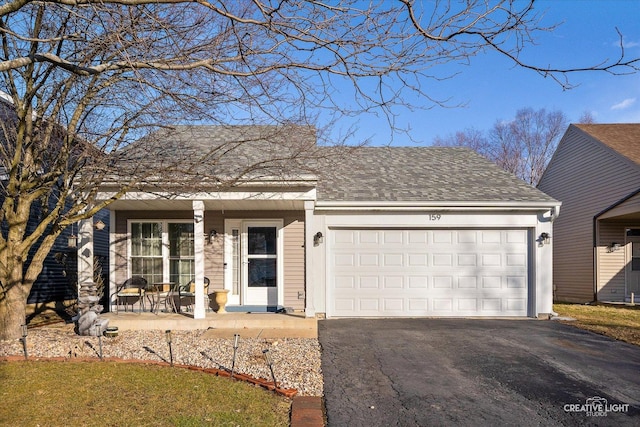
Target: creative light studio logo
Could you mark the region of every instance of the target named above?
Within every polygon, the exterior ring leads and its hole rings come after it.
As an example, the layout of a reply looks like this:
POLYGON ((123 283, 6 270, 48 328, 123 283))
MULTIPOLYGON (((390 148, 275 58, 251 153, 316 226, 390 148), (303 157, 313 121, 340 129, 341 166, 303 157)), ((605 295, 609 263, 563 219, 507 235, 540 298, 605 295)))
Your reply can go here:
POLYGON ((606 416, 610 413, 626 413, 629 408, 629 404, 618 404, 620 403, 609 404, 606 398, 596 396, 587 398, 585 404, 565 404, 563 408, 565 412, 579 412, 584 413, 588 416, 594 416, 599 417, 606 416))

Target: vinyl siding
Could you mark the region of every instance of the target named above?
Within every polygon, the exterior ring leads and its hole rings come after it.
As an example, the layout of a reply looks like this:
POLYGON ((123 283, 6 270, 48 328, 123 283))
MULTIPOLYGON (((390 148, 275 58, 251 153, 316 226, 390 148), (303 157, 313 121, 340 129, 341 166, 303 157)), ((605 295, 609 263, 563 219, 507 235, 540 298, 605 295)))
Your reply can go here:
MULTIPOLYGON (((33 285, 27 301, 30 304, 77 299, 77 248, 68 248, 68 237, 72 234, 77 234, 77 226, 66 228, 57 239, 44 262, 42 271, 33 285)), ((107 280, 108 268, 108 227, 101 231, 94 230, 94 253, 99 259, 103 266, 103 278, 107 280)), ((103 210, 94 216, 94 221, 101 219, 105 224, 109 224, 109 210, 103 210)), ((38 214, 32 214, 28 224, 28 228, 36 228, 38 214)))
POLYGON ((594 266, 594 216, 635 191, 640 181, 640 170, 637 166, 575 127, 570 126, 561 141, 537 188, 563 203, 559 217, 553 223, 554 265, 553 273, 555 292, 556 301, 587 302, 593 300, 594 266))
POLYGON ((599 264, 597 278, 598 301, 624 301, 625 295, 625 271, 626 259, 624 243, 625 243, 625 226, 621 224, 609 223, 601 223, 599 227, 599 237, 597 247, 597 253, 599 264), (618 251, 610 252, 609 247, 613 241, 620 243, 622 247, 618 251))
MULTIPOLYGON (((205 240, 205 276, 211 280, 210 290, 224 288, 224 241, 223 237, 225 219, 283 219, 284 231, 284 252, 282 256, 284 267, 284 305, 299 310, 304 308, 304 299, 298 299, 298 292, 304 292, 305 287, 304 244, 304 213, 295 211, 206 211, 204 223, 205 234, 215 229, 219 235, 210 243, 205 240)), ((175 219, 187 219, 192 218, 192 211, 120 211, 116 212, 115 249, 116 255, 115 279, 118 284, 127 279, 128 272, 127 253, 127 222, 131 219, 156 219, 160 220, 175 219)))
POLYGON ((300 310, 304 309, 304 297, 299 298, 298 293, 301 292, 304 296, 305 284, 305 271, 304 240, 304 217, 299 218, 289 218, 289 221, 285 221, 284 242, 284 269, 285 273, 284 306, 300 310))

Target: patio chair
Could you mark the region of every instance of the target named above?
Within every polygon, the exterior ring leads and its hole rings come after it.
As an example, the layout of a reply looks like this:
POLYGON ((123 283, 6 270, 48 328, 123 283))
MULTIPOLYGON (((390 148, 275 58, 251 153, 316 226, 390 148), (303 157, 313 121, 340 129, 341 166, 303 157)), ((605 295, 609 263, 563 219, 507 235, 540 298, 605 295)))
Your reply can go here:
MULTIPOLYGON (((195 303, 195 282, 193 278, 186 285, 178 287, 178 307, 183 305, 187 306, 187 310, 193 311, 193 306, 195 303)), ((205 277, 204 280, 204 290, 205 306, 208 310, 210 307, 208 292, 210 282, 209 278, 205 277)))
POLYGON ((121 302, 124 302, 125 312, 128 311, 128 306, 130 303, 133 313, 135 303, 140 302, 141 311, 144 311, 145 307, 144 297, 145 289, 147 286, 147 280, 140 276, 133 276, 125 281, 117 290, 115 294, 116 298, 116 314, 118 314, 121 302))

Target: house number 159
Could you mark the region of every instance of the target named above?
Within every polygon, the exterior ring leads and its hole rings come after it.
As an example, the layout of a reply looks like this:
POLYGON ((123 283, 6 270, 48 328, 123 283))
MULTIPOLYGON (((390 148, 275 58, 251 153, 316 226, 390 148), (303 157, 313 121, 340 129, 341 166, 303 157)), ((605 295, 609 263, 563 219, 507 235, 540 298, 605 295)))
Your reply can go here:
POLYGON ((441 215, 439 214, 429 214, 429 220, 432 221, 439 221, 441 219, 441 215))

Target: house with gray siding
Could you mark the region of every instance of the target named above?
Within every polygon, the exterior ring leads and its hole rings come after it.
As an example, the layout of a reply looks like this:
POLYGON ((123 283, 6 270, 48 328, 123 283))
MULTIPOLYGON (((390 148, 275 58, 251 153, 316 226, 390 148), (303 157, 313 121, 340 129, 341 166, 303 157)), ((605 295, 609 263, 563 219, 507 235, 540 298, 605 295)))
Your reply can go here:
POLYGON ((553 266, 553 280, 556 300, 571 302, 610 301, 630 301, 632 294, 637 298, 640 293, 640 124, 579 124, 570 125, 560 142, 538 185, 539 189, 562 202, 562 214, 553 224, 552 239, 554 243, 553 266))
MULTIPOLYGON (((195 281, 194 319, 206 317, 204 278, 210 279, 209 291, 228 290, 228 309, 252 311, 290 309, 312 316, 343 317, 481 316, 548 316, 552 311, 552 242, 548 238, 561 202, 511 175, 469 149, 444 147, 317 147, 315 129, 291 126, 286 133, 269 126, 174 126, 149 136, 137 155, 134 143, 128 157, 146 168, 162 170, 162 157, 198 156, 202 163, 189 172, 194 175, 181 184, 179 179, 160 173, 110 204, 110 278, 111 294, 131 276, 142 276, 151 284, 182 284, 195 281), (216 179, 242 171, 245 166, 300 146, 330 154, 331 161, 313 165, 314 173, 293 162, 250 173, 243 179, 221 188, 216 179)), ((78 255, 90 254, 92 228, 89 221, 79 226, 84 237, 78 255)), ((98 199, 112 196, 116 186, 105 180, 98 199)), ((80 265, 90 265, 89 260, 78 259, 80 265)))

